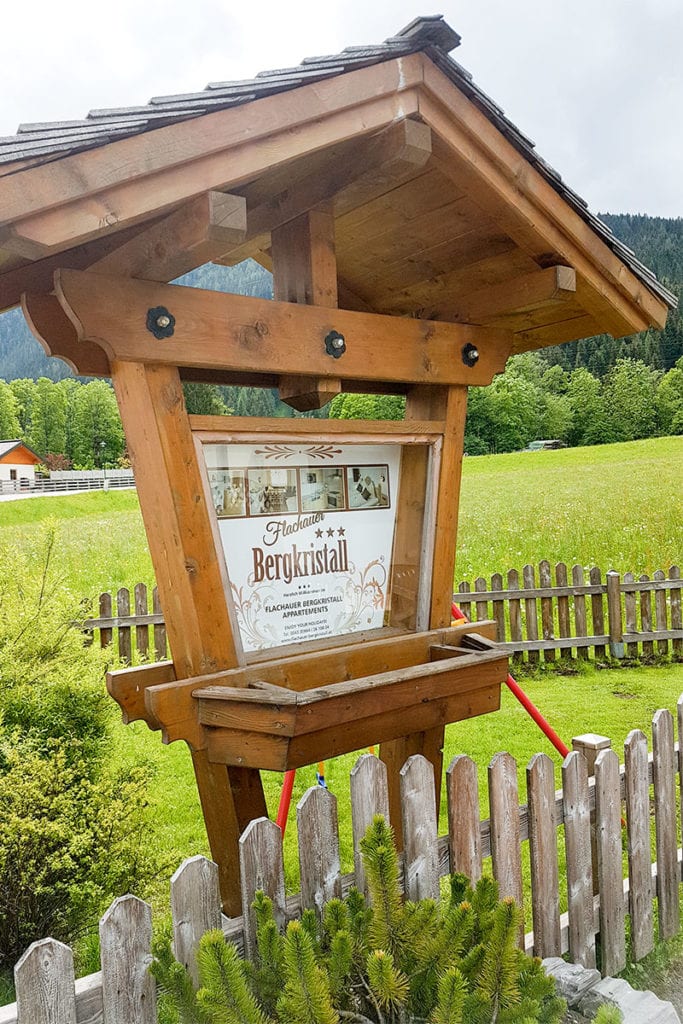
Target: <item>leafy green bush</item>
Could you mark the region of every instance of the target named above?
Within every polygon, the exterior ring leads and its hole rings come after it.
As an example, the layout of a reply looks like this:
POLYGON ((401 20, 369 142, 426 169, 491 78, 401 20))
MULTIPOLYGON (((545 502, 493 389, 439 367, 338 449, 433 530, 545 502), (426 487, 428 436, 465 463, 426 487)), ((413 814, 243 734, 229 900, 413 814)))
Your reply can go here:
POLYGON ((138 889, 156 868, 149 843, 140 841, 146 826, 144 780, 139 770, 116 772, 109 767, 111 703, 104 690, 102 654, 89 646, 82 632, 72 624, 80 609, 55 576, 55 538, 48 530, 42 552, 33 561, 10 550, 0 552, 0 823, 0 970, 11 966, 32 941, 47 936, 70 942, 96 921, 113 897, 138 889))
POLYGON ((361 843, 372 906, 354 889, 344 900, 329 900, 319 921, 313 911, 305 911, 300 920, 290 922, 283 936, 277 929, 270 900, 258 893, 254 905, 257 923, 257 955, 255 963, 244 962, 218 931, 207 933, 201 940, 197 958, 202 987, 195 993, 184 969, 173 960, 168 937, 157 945, 153 971, 161 987, 159 1019, 164 1024, 337 1024, 343 1019, 363 1024, 407 1024, 423 1020, 435 1024, 559 1024, 566 1006, 556 995, 554 981, 546 976, 539 961, 527 958, 516 945, 521 915, 512 900, 499 901, 495 882, 484 878, 473 890, 463 876, 452 876, 448 900, 403 902, 399 891, 397 857, 389 826, 378 816, 361 843))

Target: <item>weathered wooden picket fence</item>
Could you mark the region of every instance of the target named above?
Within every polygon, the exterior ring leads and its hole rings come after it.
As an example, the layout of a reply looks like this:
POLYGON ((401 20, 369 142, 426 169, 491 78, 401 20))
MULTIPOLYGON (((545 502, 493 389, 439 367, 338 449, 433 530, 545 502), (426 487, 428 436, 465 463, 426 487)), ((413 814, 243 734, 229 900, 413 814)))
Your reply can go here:
MULTIPOLYGON (((509 754, 497 754, 488 767, 489 818, 481 821, 476 764, 466 756, 456 756, 447 771, 448 835, 438 837, 432 765, 418 754, 408 759, 401 773, 402 818, 405 847, 401 860, 403 888, 408 898, 439 897, 439 878, 453 869, 478 879, 488 857, 501 892, 530 907, 533 930, 524 937, 527 950, 543 957, 568 953, 572 961, 595 966, 597 935, 600 939, 600 968, 604 974, 615 974, 626 964, 625 915, 630 914, 631 958, 641 960, 654 946, 653 902, 656 896, 659 937, 670 937, 679 930, 680 854, 677 831, 677 791, 683 779, 671 712, 663 709, 654 715, 652 755, 643 732, 634 730, 626 740, 624 767, 604 737, 579 737, 562 767, 563 790, 555 792, 554 764, 544 753, 533 756, 526 770, 527 803, 519 805, 517 765, 509 754), (628 867, 625 883, 622 866, 622 803, 625 807, 628 867), (650 795, 653 802, 656 861, 652 864, 650 795), (565 853, 566 874, 560 874, 558 848, 565 853), (527 845, 531 878, 522 870, 527 845)), ((197 976, 192 953, 203 931, 218 927, 249 956, 255 945, 255 920, 250 908, 255 891, 262 888, 273 900, 276 918, 281 924, 308 906, 319 912, 327 899, 344 894, 352 884, 365 891, 365 877, 356 851, 354 873, 341 874, 336 798, 320 786, 307 791, 297 807, 300 893, 286 899, 281 834, 275 823, 263 818, 249 824, 240 841, 243 916, 229 920, 221 915, 217 867, 199 856, 186 861, 170 881, 175 954, 197 976)), ((71 949, 48 938, 31 945, 15 968, 17 1003, 0 1009, 0 1024, 152 1024, 156 1021, 154 984, 148 972, 152 927, 150 906, 130 895, 116 900, 100 922, 101 971, 75 982, 71 949)), ((386 770, 381 760, 367 753, 360 758, 351 774, 351 813, 354 850, 375 813, 388 814, 386 770)), ((678 703, 678 734, 683 735, 683 696, 678 703)))
POLYGON ((131 663, 135 653, 136 661, 161 661, 167 658, 167 641, 166 630, 157 587, 152 588, 150 609, 150 597, 147 586, 143 583, 137 583, 133 589, 131 605, 131 591, 127 588, 120 588, 115 595, 107 592, 101 593, 98 600, 99 616, 86 619, 82 624, 84 629, 93 635, 99 634, 100 647, 105 648, 112 646, 116 637, 115 649, 121 661, 131 663))
POLYGON ((569 569, 563 562, 552 568, 545 559, 538 564, 538 578, 533 565, 524 566, 521 576, 517 570, 494 574, 488 582, 481 576, 472 585, 466 580, 458 585, 455 598, 466 617, 481 619, 494 618, 497 624, 497 640, 519 660, 525 655, 530 662, 537 662, 542 651, 545 661, 553 661, 559 655, 587 658, 592 647, 596 658, 650 657, 654 655, 683 657, 683 624, 680 568, 672 565, 667 574, 658 569, 651 577, 642 574, 637 580, 632 573, 602 572, 596 566, 587 571, 578 564, 569 569))
MULTIPOLYGON (((540 561, 538 570, 527 564, 521 573, 510 569, 505 576, 496 572, 489 581, 482 577, 458 584, 455 600, 469 619, 494 619, 497 624, 497 639, 517 660, 539 661, 542 652, 545 661, 553 661, 558 656, 588 658, 591 647, 597 659, 649 657, 671 655, 683 659, 683 620, 680 571, 678 566, 635 579, 632 573, 619 574, 594 567, 587 572, 577 564, 569 570, 563 562, 552 568, 547 561, 540 561)), ((154 587, 150 612, 147 587, 139 582, 132 591, 123 587, 114 595, 105 592, 99 596, 99 616, 87 619, 83 627, 98 634, 101 647, 115 646, 122 661, 166 659, 167 655, 165 626, 157 592, 154 587)))

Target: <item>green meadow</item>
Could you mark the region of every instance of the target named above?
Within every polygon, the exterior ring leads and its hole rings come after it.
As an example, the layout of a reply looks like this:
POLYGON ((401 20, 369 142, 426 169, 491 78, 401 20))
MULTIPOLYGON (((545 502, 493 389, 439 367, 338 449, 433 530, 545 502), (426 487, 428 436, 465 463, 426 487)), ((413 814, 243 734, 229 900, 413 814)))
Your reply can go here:
MULTIPOLYGON (((456 580, 471 579, 545 559, 640 574, 682 563, 683 553, 683 436, 599 447, 466 458, 464 462, 456 580)), ((63 584, 79 599, 139 582, 153 584, 153 573, 135 492, 101 492, 0 503, 0 550, 9 558, 14 545, 30 552, 39 571, 46 529, 56 533, 56 567, 63 584)), ((641 728, 649 734, 652 714, 661 706, 673 710, 683 689, 683 665, 669 665, 599 670, 591 665, 567 676, 541 670, 523 680, 525 687, 567 744, 577 733, 596 732, 610 736, 618 752, 631 728, 641 728)), ((150 826, 168 869, 163 875, 156 898, 161 900, 167 877, 184 856, 208 851, 188 753, 181 743, 163 747, 158 736, 138 724, 116 727, 116 755, 121 761, 145 763, 150 772, 150 826)), ((444 763, 457 753, 471 754, 479 765, 483 810, 486 814, 486 766, 496 751, 507 750, 518 759, 521 785, 527 761, 539 750, 551 754, 558 768, 560 760, 509 693, 504 692, 501 712, 448 727, 444 763)), ((327 784, 339 799, 343 866, 348 871, 352 866, 348 782, 354 754, 327 763, 327 784)), ((296 888, 295 828, 290 825, 285 846, 288 887, 296 888)), ((263 773, 271 815, 276 811, 282 777, 272 773, 263 773)), ((299 771, 294 792, 294 803, 315 780, 314 767, 299 771)), ((442 808, 441 831, 446 829, 445 804, 442 808)))

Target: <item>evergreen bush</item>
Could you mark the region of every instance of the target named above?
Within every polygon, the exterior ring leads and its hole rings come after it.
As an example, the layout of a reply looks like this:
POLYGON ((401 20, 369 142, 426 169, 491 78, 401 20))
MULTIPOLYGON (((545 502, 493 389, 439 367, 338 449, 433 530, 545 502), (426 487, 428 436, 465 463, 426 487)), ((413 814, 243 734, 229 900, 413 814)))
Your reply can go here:
POLYGON ((10 968, 32 941, 48 936, 70 943, 94 924, 114 897, 139 889, 157 868, 151 844, 142 841, 147 822, 145 811, 145 780, 140 769, 113 770, 110 765, 112 705, 104 689, 102 656, 73 624, 81 609, 64 588, 55 572, 55 538, 48 530, 32 565, 14 549, 0 550, 0 858, 0 971, 10 968))
POLYGON ((159 1021, 163 1024, 341 1024, 344 1020, 361 1024, 501 1024, 559 1024, 567 1007, 537 959, 528 959, 516 946, 521 914, 512 900, 499 901, 496 882, 483 878, 473 889, 463 876, 452 876, 447 900, 403 901, 399 888, 398 861, 391 830, 379 815, 369 828, 361 844, 371 903, 353 889, 344 900, 330 899, 319 918, 311 910, 289 923, 283 936, 277 929, 270 900, 261 893, 255 898, 257 956, 254 963, 244 962, 218 931, 209 932, 201 939, 197 959, 202 987, 195 993, 185 970, 173 960, 168 935, 157 945, 152 970, 160 985, 159 1021))

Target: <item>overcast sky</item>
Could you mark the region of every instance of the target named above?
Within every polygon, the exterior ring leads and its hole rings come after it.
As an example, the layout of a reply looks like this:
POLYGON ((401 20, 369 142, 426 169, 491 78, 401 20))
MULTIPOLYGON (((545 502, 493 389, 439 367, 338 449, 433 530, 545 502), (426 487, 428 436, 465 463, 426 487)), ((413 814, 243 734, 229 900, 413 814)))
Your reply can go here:
POLYGON ((664 216, 683 216, 683 1, 677 0, 461 0, 429 8, 420 0, 182 0, 118 0, 114 3, 76 0, 10 0, 3 12, 4 45, 0 65, 0 135, 14 134, 20 123, 83 118, 89 109, 145 103, 155 95, 201 90, 208 82, 252 77, 258 71, 297 64, 303 57, 337 52, 347 45, 381 41, 419 14, 442 13, 463 39, 454 56, 536 144, 539 152, 597 212, 641 212, 664 216))

